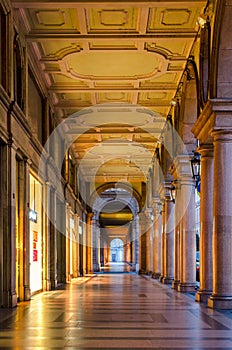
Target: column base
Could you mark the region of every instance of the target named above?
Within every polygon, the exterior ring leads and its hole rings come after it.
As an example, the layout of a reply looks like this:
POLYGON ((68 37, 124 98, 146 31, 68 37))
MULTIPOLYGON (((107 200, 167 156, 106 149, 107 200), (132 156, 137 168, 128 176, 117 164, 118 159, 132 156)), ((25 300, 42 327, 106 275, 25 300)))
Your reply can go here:
POLYGON ((52 280, 50 281, 51 285, 51 289, 56 289, 57 287, 57 280, 52 280))
POLYGON ((174 279, 175 278, 169 277, 165 277, 162 279, 162 283, 165 284, 172 284, 172 283, 174 279))
POLYGON ((177 287, 178 292, 194 292, 195 290, 196 284, 194 283, 179 283, 178 288, 177 287))
POLYGON ((180 282, 179 280, 174 280, 172 283, 172 289, 173 289, 177 290, 178 288, 178 284, 179 286, 180 282))
POLYGON ((151 276, 152 276, 152 272, 148 270, 146 271, 146 275, 151 276))
POLYGON ((223 309, 227 310, 228 309, 232 309, 232 296, 227 296, 229 297, 223 296, 219 296, 211 295, 209 299, 208 300, 208 307, 214 309, 223 309))
POLYGON ((212 291, 202 290, 198 290, 197 294, 196 292, 195 300, 198 302, 200 302, 207 303, 209 298, 212 293, 212 291))
POLYGON ((24 286, 24 301, 29 301, 31 298, 31 291, 29 287, 30 286, 24 286))
POLYGON ((98 265, 97 263, 93 265, 93 271, 95 272, 99 272, 100 270, 100 268, 99 263, 98 265))
POLYGON ((49 280, 43 280, 43 290, 50 291, 51 289, 51 281, 49 280))
POLYGON ((159 273, 153 273, 152 276, 153 279, 159 279, 161 274, 159 273))
POLYGON ((10 291, 3 293, 3 307, 8 308, 13 308, 17 306, 17 296, 16 292, 12 292, 12 294, 10 291))
POLYGON ((159 280, 162 284, 162 281, 164 277, 165 276, 161 275, 160 275, 159 280))

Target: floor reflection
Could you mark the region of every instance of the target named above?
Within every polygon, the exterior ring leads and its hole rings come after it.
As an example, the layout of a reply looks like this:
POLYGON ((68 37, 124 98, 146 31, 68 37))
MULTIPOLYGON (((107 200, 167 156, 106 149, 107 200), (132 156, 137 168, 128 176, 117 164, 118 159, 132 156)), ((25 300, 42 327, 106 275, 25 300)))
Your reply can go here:
POLYGON ((131 273, 132 271, 132 266, 130 264, 122 262, 110 262, 104 265, 104 266, 100 268, 100 273, 131 273))

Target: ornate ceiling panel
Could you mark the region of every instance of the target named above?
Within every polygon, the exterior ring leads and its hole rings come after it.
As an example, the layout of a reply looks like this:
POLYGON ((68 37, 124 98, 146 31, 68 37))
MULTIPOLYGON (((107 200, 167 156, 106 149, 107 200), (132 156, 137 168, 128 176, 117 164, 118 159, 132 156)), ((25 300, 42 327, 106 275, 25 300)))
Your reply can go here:
POLYGON ((85 178, 90 181, 94 175, 96 182, 117 181, 121 179, 132 182, 144 181, 155 149, 167 116, 171 108, 170 102, 175 95, 188 58, 197 35, 196 21, 207 1, 134 1, 118 2, 83 1, 13 0, 13 5, 21 27, 23 26, 28 44, 28 53, 32 58, 29 62, 36 62, 37 71, 43 78, 56 113, 59 118, 67 121, 66 137, 73 142, 73 151, 85 178), (68 118, 75 112, 77 117, 68 118))

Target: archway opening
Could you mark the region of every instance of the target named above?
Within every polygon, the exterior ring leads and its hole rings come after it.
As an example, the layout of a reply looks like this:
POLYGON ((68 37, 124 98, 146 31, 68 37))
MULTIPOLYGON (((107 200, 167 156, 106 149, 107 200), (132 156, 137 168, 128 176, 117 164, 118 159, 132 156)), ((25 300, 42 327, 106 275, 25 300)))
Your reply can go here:
POLYGON ((111 262, 116 263, 120 263, 124 261, 124 245, 122 240, 118 238, 116 238, 112 240, 110 244, 110 256, 111 262))

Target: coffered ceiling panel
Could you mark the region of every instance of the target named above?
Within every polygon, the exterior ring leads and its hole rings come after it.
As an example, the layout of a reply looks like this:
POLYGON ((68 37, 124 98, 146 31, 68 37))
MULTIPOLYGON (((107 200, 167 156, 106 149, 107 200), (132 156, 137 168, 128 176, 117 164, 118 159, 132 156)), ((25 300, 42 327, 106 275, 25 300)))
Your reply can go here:
POLYGON ((131 99, 131 94, 129 93, 117 91, 110 93, 98 93, 97 96, 97 103, 102 104, 100 103, 113 102, 125 102, 130 103, 131 99))
POLYGON ((61 31, 59 30, 73 31, 79 34, 79 29, 77 11, 76 9, 59 8, 55 9, 56 8, 46 9, 35 8, 26 11, 26 17, 30 25, 32 31, 61 31))
POLYGON ((144 181, 167 116, 171 108, 170 102, 175 95, 189 56, 192 52, 192 47, 198 35, 197 19, 208 1, 135 1, 118 2, 85 1, 14 0, 15 14, 24 30, 31 62, 36 62, 35 69, 44 81, 57 118, 66 122, 65 136, 72 143, 73 153, 86 180, 99 182, 124 180, 135 183, 144 181))
POLYGON ((41 52, 42 50, 41 57, 41 62, 44 61, 57 61, 61 60, 66 56, 75 53, 80 52, 83 48, 81 44, 79 43, 65 42, 46 42, 46 41, 41 43, 41 52))
POLYGON ((111 32, 138 32, 139 9, 135 8, 125 8, 107 8, 87 9, 86 12, 88 33, 111 32))
POLYGON ((166 7, 168 8, 153 8, 150 10, 148 22, 148 32, 152 32, 160 30, 184 31, 193 30, 195 29, 197 19, 199 15, 199 9, 195 7, 195 8, 184 6, 181 9, 176 3, 174 8, 166 7))

